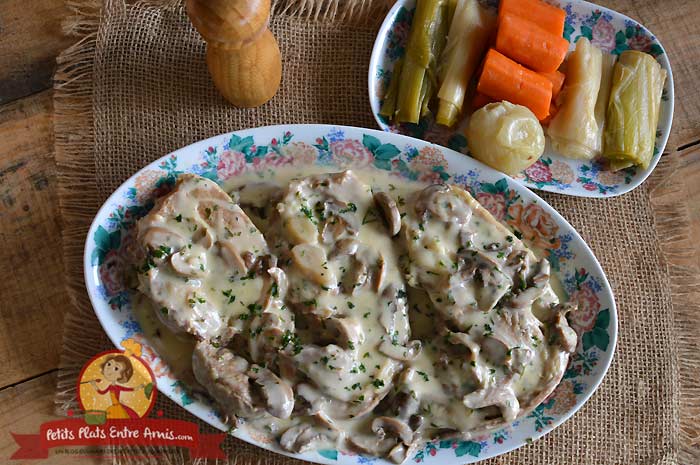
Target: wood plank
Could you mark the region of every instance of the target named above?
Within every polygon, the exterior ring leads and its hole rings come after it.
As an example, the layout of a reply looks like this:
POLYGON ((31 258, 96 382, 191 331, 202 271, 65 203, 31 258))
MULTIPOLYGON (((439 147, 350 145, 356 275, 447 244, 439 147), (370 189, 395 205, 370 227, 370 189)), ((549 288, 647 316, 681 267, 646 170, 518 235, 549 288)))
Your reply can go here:
POLYGON ((678 170, 672 178, 672 182, 679 182, 684 184, 687 195, 686 199, 678 201, 686 201, 688 206, 691 224, 691 230, 690 235, 692 243, 697 245, 694 256, 688 257, 696 266, 700 267, 700 144, 681 151, 681 164, 678 170))
POLYGON ((46 91, 0 107, 0 138, 3 142, 0 146, 0 243, 2 247, 2 258, 0 262, 0 282, 4 283, 0 297, 0 361, 0 386, 5 386, 56 368, 62 341, 62 316, 69 303, 64 284, 60 242, 60 219, 56 195, 55 164, 53 160, 52 91, 46 91))
MULTIPOLYGON (((0 391, 0 462, 9 463, 9 458, 19 448, 10 433, 25 434, 38 434, 41 423, 61 418, 54 414, 54 401, 56 378, 55 373, 51 373, 0 391)), ((69 465, 76 463, 76 457, 69 455, 62 455, 50 453, 48 459, 17 462, 18 463, 69 465)), ((79 464, 101 463, 96 459, 81 458, 79 464)))
POLYGON ((50 87, 57 54, 75 40, 62 35, 61 23, 68 13, 64 0, 3 0, 0 4, 0 73, 0 104, 8 102, 32 94, 50 87))

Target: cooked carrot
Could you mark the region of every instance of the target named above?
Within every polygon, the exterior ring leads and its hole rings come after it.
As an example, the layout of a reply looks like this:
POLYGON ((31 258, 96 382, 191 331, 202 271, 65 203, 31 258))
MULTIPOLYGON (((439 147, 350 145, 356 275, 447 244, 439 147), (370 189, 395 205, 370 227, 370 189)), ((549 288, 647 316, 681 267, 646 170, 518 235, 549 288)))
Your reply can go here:
POLYGON ((552 100, 556 99, 562 88, 565 80, 565 76, 562 72, 558 71, 554 71, 553 73, 539 73, 552 82, 553 87, 552 88, 552 100))
POLYGON ((503 54, 535 71, 544 72, 553 72, 557 70, 565 58, 569 48, 569 42, 565 39, 552 33, 525 19, 507 13, 502 18, 499 24, 496 41, 496 49, 503 54))
POLYGON ((499 23, 505 14, 510 14, 522 18, 536 24, 540 27, 562 38, 566 15, 565 11, 541 0, 501 0, 499 7, 499 23))
POLYGON ((497 102, 494 99, 481 93, 476 92, 472 100, 472 109, 475 110, 480 108, 490 103, 497 102))
POLYGON ((531 110, 540 121, 546 118, 549 112, 552 92, 552 83, 546 78, 522 66, 491 48, 487 53, 477 87, 477 91, 499 101, 504 100, 517 104, 525 106, 531 110))
POLYGON ((556 114, 558 111, 558 107, 555 106, 554 103, 550 103, 549 115, 545 118, 546 119, 541 120, 542 125, 548 125, 551 120, 556 114))

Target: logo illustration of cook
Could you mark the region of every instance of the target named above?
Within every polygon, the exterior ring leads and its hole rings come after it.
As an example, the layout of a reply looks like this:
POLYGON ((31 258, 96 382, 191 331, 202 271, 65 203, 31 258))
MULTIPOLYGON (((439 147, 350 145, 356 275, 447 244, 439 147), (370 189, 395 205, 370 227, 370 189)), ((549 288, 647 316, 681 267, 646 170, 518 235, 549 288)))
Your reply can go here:
POLYGON ((80 405, 85 414, 85 421, 90 424, 101 424, 110 419, 137 419, 147 415, 155 403, 154 376, 149 366, 140 358, 141 352, 141 345, 129 338, 122 343, 123 351, 115 350, 104 352, 91 359, 83 368, 78 379, 78 396, 80 405))

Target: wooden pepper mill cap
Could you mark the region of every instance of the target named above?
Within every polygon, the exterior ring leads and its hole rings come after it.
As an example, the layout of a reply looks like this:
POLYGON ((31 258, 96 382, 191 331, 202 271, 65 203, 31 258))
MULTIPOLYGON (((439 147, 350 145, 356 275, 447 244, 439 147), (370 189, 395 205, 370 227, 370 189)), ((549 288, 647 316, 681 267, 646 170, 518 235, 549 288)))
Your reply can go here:
POLYGON ((207 43, 207 63, 210 74, 215 85, 225 98, 238 107, 255 107, 261 105, 271 99, 279 87, 281 76, 281 57, 278 45, 273 35, 267 27, 270 13, 270 0, 187 0, 186 6, 188 15, 195 27, 207 43))

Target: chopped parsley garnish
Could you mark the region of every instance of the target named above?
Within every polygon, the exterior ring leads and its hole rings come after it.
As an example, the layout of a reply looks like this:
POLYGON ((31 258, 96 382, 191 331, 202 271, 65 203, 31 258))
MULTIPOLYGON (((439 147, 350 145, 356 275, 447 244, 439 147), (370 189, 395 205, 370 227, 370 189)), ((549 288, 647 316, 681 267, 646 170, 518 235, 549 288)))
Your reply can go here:
POLYGON ((484 330, 485 328, 484 335, 486 337, 491 336, 493 333, 493 331, 490 325, 488 324, 484 324, 484 330))
POLYGON ((425 382, 427 382, 429 381, 429 377, 425 372, 421 371, 417 371, 418 374, 422 377, 425 382))
POLYGON ((171 253, 172 248, 162 245, 157 249, 152 251, 151 254, 154 257, 159 258, 163 258, 171 253))
POLYGON ((229 289, 221 292, 225 297, 229 298, 228 299, 227 303, 230 304, 234 303, 236 299, 236 296, 232 294, 232 289, 229 289))
POLYGON ((355 307, 355 306, 350 300, 349 302, 348 300, 347 305, 350 309, 354 309, 355 307))
POLYGON ((273 282, 271 288, 271 295, 274 297, 278 297, 279 295, 278 285, 277 282, 273 282))
POLYGON ((375 379, 372 383, 372 385, 376 388, 374 389, 378 389, 384 386, 384 381, 381 379, 375 379))
POLYGON ((179 214, 174 218, 175 220, 175 221, 179 223, 182 222, 182 216, 183 215, 179 214))
POLYGON ((197 303, 201 304, 206 303, 206 299, 202 298, 204 297, 199 296, 195 293, 193 293, 192 297, 188 299, 188 304, 189 302, 190 307, 194 307, 197 303))
POLYGON ((168 315, 169 310, 168 309, 167 307, 161 307, 160 312, 164 315, 168 315))
POLYGON ((260 316, 262 313, 262 305, 256 303, 252 303, 247 306, 247 308, 252 316, 260 316))
POLYGON ((357 211, 357 207, 354 203, 350 202, 347 207, 340 210, 339 209, 339 213, 343 214, 341 213, 355 212, 357 211))
POLYGON ((148 272, 151 268, 155 268, 156 266, 151 256, 148 256, 145 261, 143 265, 137 269, 142 273, 148 273, 148 272))
POLYGON ((309 219, 315 224, 316 224, 312 211, 306 206, 302 205, 300 208, 301 212, 309 219))
POLYGON ((293 352, 296 356, 302 349, 301 341, 298 335, 295 334, 288 330, 286 330, 282 337, 281 342, 282 346, 280 347, 283 349, 287 347, 291 342, 293 352))
POLYGON ((365 312, 367 313, 363 314, 363 318, 368 318, 370 314, 370 312, 365 312))

